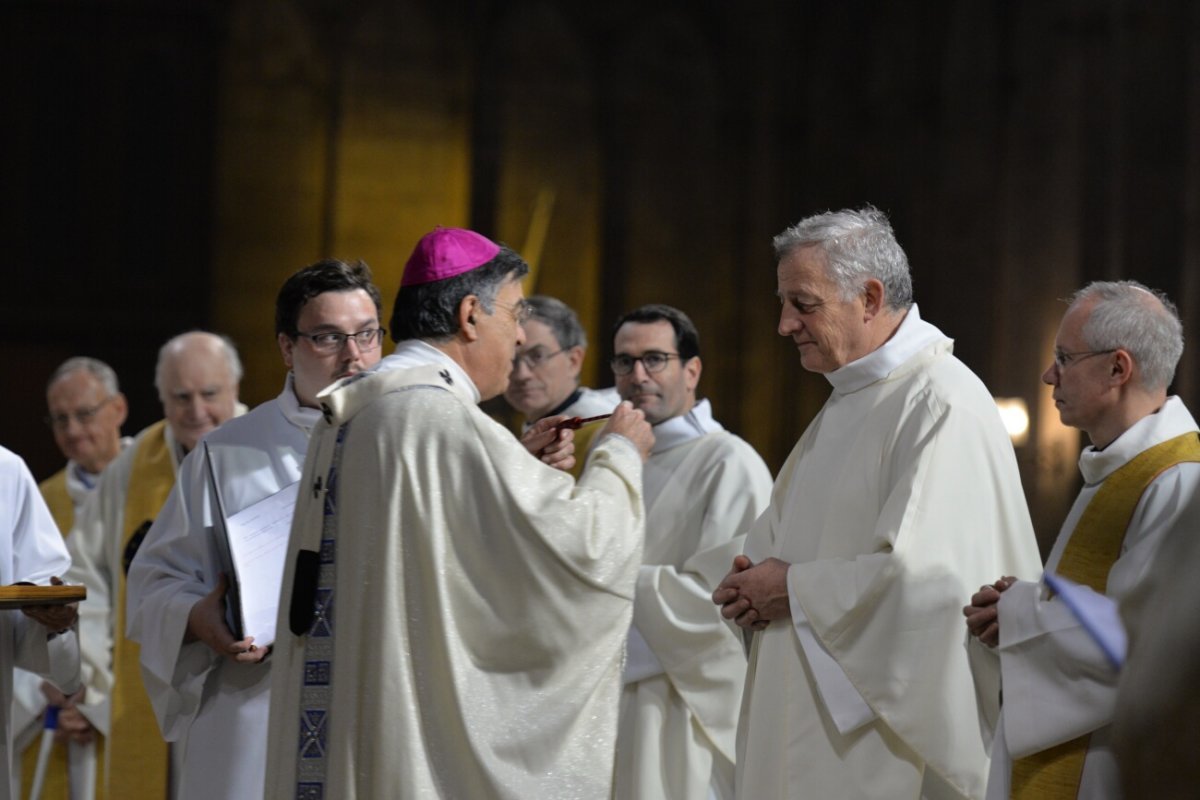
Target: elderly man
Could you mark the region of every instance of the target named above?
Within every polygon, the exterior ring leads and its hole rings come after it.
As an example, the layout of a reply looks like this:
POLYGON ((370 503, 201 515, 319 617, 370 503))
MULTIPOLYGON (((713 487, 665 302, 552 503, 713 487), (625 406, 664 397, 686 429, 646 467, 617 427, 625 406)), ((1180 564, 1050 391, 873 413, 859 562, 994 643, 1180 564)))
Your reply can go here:
POLYGON ((742 552, 744 533, 768 504, 771 484, 770 471, 751 446, 715 421, 709 401, 695 398, 702 367, 698 331, 685 313, 667 305, 646 305, 622 316, 615 327, 612 367, 620 397, 642 411, 653 426, 655 445, 644 469, 646 542, 635 595, 633 621, 629 634, 617 745, 614 798, 733 798, 735 736, 746 666, 742 637, 736 627, 724 621, 709 599, 734 556, 742 552))
MULTIPOLYGON (((227 579, 222 576, 211 524, 218 511, 210 491, 205 450, 217 480, 225 516, 232 516, 299 482, 311 430, 320 417, 317 395, 327 385, 375 365, 381 356, 380 295, 365 264, 325 260, 298 271, 283 284, 276 301, 276 337, 288 373, 280 396, 229 422, 205 438, 202 447, 183 461, 178 481, 131 566, 128 581, 128 637, 139 643, 145 685, 165 738, 183 749, 182 768, 176 780, 178 799, 261 797, 266 754, 271 662, 264 661, 270 642, 255 643, 252 637, 237 639, 225 622, 224 607, 227 579)), ((278 574, 270 593, 279 596, 278 574)))
POLYGON ((107 774, 100 784, 110 798, 163 798, 167 791, 167 752, 142 684, 136 644, 125 637, 126 574, 131 560, 172 489, 179 463, 203 436, 236 414, 241 365, 235 349, 229 339, 205 332, 189 332, 173 338, 160 348, 155 380, 166 418, 144 429, 104 472, 93 496, 87 502, 68 545, 73 561, 69 582, 86 584, 90 596, 80 612, 85 693, 81 711, 105 740, 107 774))
MULTIPOLYGON (((47 420, 59 449, 67 459, 65 467, 41 483, 38 487, 63 538, 71 532, 76 518, 99 480, 99 474, 132 439, 120 437, 120 429, 127 417, 127 401, 119 389, 116 373, 107 364, 94 358, 74 357, 62 363, 51 375, 47 384, 47 420)), ((83 797, 94 782, 95 748, 89 723, 73 705, 78 698, 66 698, 35 674, 16 669, 13 680, 13 728, 18 748, 24 750, 21 767, 23 796, 29 794, 36 767, 44 712, 49 702, 59 709, 57 721, 60 740, 53 749, 41 795, 47 800, 68 797, 68 771, 71 797, 83 797)))
MULTIPOLYGON (((524 416, 524 430, 528 430, 536 421, 553 415, 587 418, 610 413, 619 401, 613 390, 599 391, 580 386, 580 374, 587 347, 586 334, 574 311, 562 301, 549 296, 535 295, 527 299, 531 315, 523 325, 526 336, 525 344, 517 351, 508 387, 504 394, 507 401, 524 416)), ((573 474, 579 477, 592 439, 603 425, 598 421, 582 426, 574 435, 577 461, 573 474)))
MULTIPOLYGON (((611 787, 619 682, 642 540, 641 464, 654 439, 641 413, 622 403, 598 438, 580 481, 544 465, 476 405, 505 390, 515 350, 525 342, 520 278, 529 269, 518 255, 469 230, 438 228, 421 239, 406 266, 390 326, 398 348, 372 372, 345 380, 320 396, 324 420, 314 430, 298 498, 284 580, 274 656, 267 790, 268 797, 607 798, 611 787)), ((554 416, 532 428, 546 445, 558 437, 554 416)))
POLYGON ((755 631, 738 739, 737 796, 762 800, 797 796, 874 798, 981 797, 989 763, 961 626, 953 610, 966 589, 1008 569, 1036 568, 1038 556, 1012 447, 991 397, 979 379, 952 355, 952 341, 920 317, 912 298, 907 260, 884 214, 871 208, 811 216, 776 237, 778 293, 783 306, 778 331, 795 342, 804 369, 826 375, 834 391, 795 447, 775 482, 770 506, 749 533, 744 554, 714 595, 726 616, 755 631))
MULTIPOLYGON (((1051 388, 1062 422, 1086 432, 1092 444, 1079 457, 1083 486, 1052 549, 1045 568, 1117 603, 1141 582, 1163 539, 1194 535, 1200 508, 1200 440, 1196 423, 1179 398, 1166 395, 1183 348, 1182 327, 1171 302, 1133 281, 1091 283, 1073 297, 1056 336, 1054 360, 1041 377, 1051 388)), ((988 798, 1064 797, 1121 798, 1118 768, 1109 745, 1118 674, 1063 600, 1034 581, 1005 577, 975 594, 965 612, 970 633, 998 652, 1004 701, 992 751, 988 798)))
MULTIPOLYGON (((17 797, 12 772, 12 730, 9 711, 12 699, 12 669, 14 665, 38 674, 52 683, 61 694, 73 695, 79 688, 80 656, 76 629, 76 603, 64 606, 45 606, 0 610, 0 714, 0 797, 17 797)), ((0 586, 16 583, 62 583, 58 578, 69 566, 69 559, 61 536, 24 462, 11 452, 0 446, 0 586)))

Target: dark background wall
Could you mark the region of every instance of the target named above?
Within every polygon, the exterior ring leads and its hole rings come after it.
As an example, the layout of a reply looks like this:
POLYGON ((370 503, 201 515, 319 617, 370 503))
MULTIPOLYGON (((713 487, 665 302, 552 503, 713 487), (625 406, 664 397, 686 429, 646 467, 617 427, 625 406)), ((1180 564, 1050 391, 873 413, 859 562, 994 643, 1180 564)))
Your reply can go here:
POLYGON ((1038 377, 1049 358, 1063 297, 1090 279, 1130 277, 1166 291, 1180 304, 1190 337, 1175 389, 1191 402, 1198 387, 1194 322, 1200 297, 1200 6, 1182 0, 979 0, 975 2, 555 2, 218 0, 11 0, 0 7, 4 108, 0 228, 9 256, 0 313, 0 369, 7 378, 0 442, 22 454, 41 478, 61 462, 44 425, 44 380, 61 359, 87 353, 113 363, 131 400, 130 434, 161 415, 151 382, 156 348, 170 335, 199 325, 232 334, 247 365, 242 398, 253 405, 276 394, 283 373, 271 334, 273 293, 290 272, 326 254, 369 261, 389 301, 412 243, 434 224, 473 226, 520 249, 538 265, 537 288, 578 307, 594 343, 586 368, 589 383, 605 386, 609 327, 616 314, 640 302, 667 301, 690 312, 702 332, 705 369, 701 386, 724 422, 750 440, 776 469, 828 393, 824 379, 803 372, 789 343, 777 337, 771 236, 807 213, 870 202, 888 212, 911 260, 921 313, 956 339, 956 351, 998 395, 1025 398, 1034 427, 1018 455, 1035 520, 1049 541, 1074 491, 1078 436, 1061 426, 1038 377))

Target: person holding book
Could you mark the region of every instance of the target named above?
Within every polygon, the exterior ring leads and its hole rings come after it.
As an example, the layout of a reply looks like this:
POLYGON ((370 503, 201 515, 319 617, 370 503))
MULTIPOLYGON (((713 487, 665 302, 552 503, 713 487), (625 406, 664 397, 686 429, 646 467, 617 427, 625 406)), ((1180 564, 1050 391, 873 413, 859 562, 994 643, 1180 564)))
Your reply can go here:
MULTIPOLYGON (((226 621, 226 591, 235 576, 223 574, 214 527, 223 524, 210 485, 210 468, 225 515, 232 515, 272 497, 299 481, 311 429, 321 416, 316 395, 327 385, 373 366, 380 359, 382 338, 380 295, 365 264, 325 260, 303 268, 285 281, 277 297, 275 326, 278 345, 288 371, 281 394, 208 435, 181 466, 178 481, 129 569, 127 611, 129 637, 141 644, 141 673, 163 736, 175 746, 177 799, 258 797, 262 795, 270 684, 269 642, 258 640, 250 630, 236 637, 226 621)), ((277 586, 253 588, 278 597, 277 586)))

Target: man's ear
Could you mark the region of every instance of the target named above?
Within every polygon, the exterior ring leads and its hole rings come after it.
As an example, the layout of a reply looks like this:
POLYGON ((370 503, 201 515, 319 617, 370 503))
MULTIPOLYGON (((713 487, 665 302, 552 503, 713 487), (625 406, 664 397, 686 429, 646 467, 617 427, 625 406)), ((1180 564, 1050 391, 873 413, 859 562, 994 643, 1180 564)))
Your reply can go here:
POLYGON ((1132 380, 1134 369, 1134 362, 1130 354, 1125 349, 1117 349, 1114 354, 1114 358, 1110 368, 1110 379, 1113 385, 1123 385, 1132 380))
POLYGON ((702 370, 702 363, 699 356, 694 356, 683 364, 683 370, 685 381, 685 387, 689 392, 693 392, 698 384, 702 370))
POLYGON ((477 320, 484 311, 477 295, 469 294, 460 302, 458 309, 457 320, 460 334, 469 342, 476 341, 479 337, 479 332, 477 326, 477 320))
POLYGON ((277 342, 283 359, 285 364, 289 370, 293 367, 293 352, 296 342, 286 334, 281 332, 277 336, 277 342))
POLYGON ((580 372, 585 355, 585 349, 581 346, 577 345, 568 349, 564 354, 567 358, 573 375, 577 377, 580 372))
POLYGON ((883 309, 886 297, 886 292, 882 282, 875 278, 869 278, 864 281, 862 294, 864 302, 864 321, 872 319, 880 313, 883 309))

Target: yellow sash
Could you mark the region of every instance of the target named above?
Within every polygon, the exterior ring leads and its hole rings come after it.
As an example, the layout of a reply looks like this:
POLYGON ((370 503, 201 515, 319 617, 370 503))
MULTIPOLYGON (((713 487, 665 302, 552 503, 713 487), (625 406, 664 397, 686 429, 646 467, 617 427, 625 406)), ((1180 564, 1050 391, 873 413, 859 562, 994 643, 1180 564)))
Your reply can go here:
POLYGON ((67 489, 67 473, 65 467, 39 485, 39 490, 61 534, 66 537, 72 528, 74 520, 74 505, 67 489))
MULTIPOLYGON (((1128 525, 1144 491, 1165 469, 1186 462, 1200 462, 1200 437, 1191 432, 1161 443, 1144 451, 1109 476, 1084 510, 1065 548, 1057 569, 1058 574, 1101 593, 1106 591, 1109 572, 1119 556, 1128 525)), ((1014 800, 1053 800, 1076 797, 1090 738, 1089 734, 1014 761, 1012 771, 1011 796, 1014 800)))
MULTIPOLYGON (((121 565, 114 632, 112 714, 108 750, 108 793, 112 798, 162 800, 167 797, 168 775, 168 752, 143 685, 139 662, 139 646, 125 637, 126 578, 125 567, 121 565)), ((134 456, 124 511, 124 528, 122 532, 122 554, 126 553, 133 535, 153 521, 166 501, 175 481, 174 455, 165 438, 165 420, 150 427, 141 438, 134 456)))
POLYGON ((576 464, 569 472, 578 480, 582 472, 593 441, 596 435, 608 420, 599 420, 587 424, 575 431, 574 439, 576 464))

